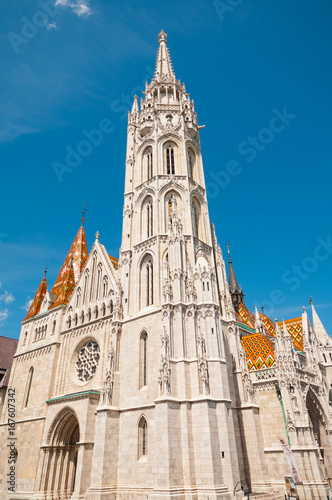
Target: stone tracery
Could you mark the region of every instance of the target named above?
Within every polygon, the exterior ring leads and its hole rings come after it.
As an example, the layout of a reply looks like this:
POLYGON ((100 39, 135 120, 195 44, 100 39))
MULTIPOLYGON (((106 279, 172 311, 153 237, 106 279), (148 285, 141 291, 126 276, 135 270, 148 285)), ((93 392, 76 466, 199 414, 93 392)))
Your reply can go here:
POLYGON ((94 375, 97 369, 100 357, 100 349, 98 343, 94 341, 90 340, 82 347, 78 354, 78 357, 75 366, 77 375, 79 380, 83 382, 88 382, 94 375))

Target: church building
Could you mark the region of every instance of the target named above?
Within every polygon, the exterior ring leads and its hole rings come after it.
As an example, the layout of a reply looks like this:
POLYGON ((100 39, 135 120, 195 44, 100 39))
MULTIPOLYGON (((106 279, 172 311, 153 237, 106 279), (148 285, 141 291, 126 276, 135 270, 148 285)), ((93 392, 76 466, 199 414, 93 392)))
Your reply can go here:
POLYGON ((53 287, 44 275, 22 326, 0 422, 0 498, 10 500, 222 500, 240 499, 250 492, 250 498, 281 500, 285 498, 287 481, 293 484, 302 500, 329 498, 332 481, 331 407, 329 403, 329 391, 332 380, 332 342, 312 305, 312 323, 305 309, 296 317, 283 322, 273 321, 265 314, 247 307, 229 255, 228 280, 225 262, 209 213, 200 143, 200 128, 193 101, 175 74, 167 45, 167 35, 161 30, 155 72, 140 101, 135 97, 128 121, 124 192, 122 241, 118 259, 109 255, 98 232, 90 253, 86 243, 84 217, 53 287), (15 390, 14 471, 8 462, 9 450, 8 404, 12 398, 15 390), (14 475, 14 488, 10 489, 10 474, 14 475))

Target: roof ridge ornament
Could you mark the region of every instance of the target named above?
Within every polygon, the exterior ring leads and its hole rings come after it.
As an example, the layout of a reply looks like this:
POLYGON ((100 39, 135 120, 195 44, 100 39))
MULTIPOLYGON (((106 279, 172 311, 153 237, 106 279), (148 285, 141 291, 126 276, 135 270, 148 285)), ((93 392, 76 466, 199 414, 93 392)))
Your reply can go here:
POLYGON ((82 213, 82 217, 81 219, 82 223, 82 227, 84 227, 85 216, 85 212, 87 211, 86 207, 86 203, 85 202, 84 207, 82 213))
POLYGON ((163 42, 167 43, 167 34, 165 33, 163 29, 162 29, 160 33, 158 35, 158 42, 160 45, 162 41, 163 42))

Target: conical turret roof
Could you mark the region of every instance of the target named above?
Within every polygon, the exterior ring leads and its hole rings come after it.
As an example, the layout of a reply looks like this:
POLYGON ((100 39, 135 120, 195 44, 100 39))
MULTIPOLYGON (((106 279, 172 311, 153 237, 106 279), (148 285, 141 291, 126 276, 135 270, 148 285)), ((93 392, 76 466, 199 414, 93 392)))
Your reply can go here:
POLYGON ((88 257, 88 253, 84 228, 83 223, 78 231, 60 271, 58 276, 52 289, 52 293, 55 294, 55 300, 50 309, 67 302, 71 294, 85 264, 88 257))
POLYGON ((41 306, 42 303, 47 291, 47 284, 46 273, 45 271, 45 275, 41 281, 37 291, 33 300, 30 306, 27 316, 24 318, 25 320, 31 318, 39 313, 41 306))

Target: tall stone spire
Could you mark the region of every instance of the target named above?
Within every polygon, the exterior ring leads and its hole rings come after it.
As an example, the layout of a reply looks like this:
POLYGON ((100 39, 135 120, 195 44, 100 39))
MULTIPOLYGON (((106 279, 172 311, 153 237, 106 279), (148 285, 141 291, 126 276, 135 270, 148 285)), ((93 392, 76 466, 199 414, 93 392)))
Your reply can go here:
POLYGON ((131 114, 134 114, 139 113, 138 100, 137 102, 138 96, 136 95, 135 94, 134 99, 133 105, 132 107, 131 114))
POLYGON ((227 240, 227 246, 229 258, 229 287, 232 297, 233 304, 236 305, 240 303, 244 304, 244 295, 242 291, 242 289, 238 284, 238 283, 233 266, 230 254, 229 246, 229 242, 227 240))
POLYGON ((330 344, 332 343, 331 338, 327 333, 325 328, 322 323, 314 307, 311 296, 310 298, 310 303, 312 308, 313 326, 316 335, 319 342, 323 345, 330 344))
POLYGON ((158 36, 159 47, 158 49, 156 65, 154 77, 156 81, 170 81, 175 82, 175 76, 168 47, 167 46, 167 34, 162 30, 158 36))

